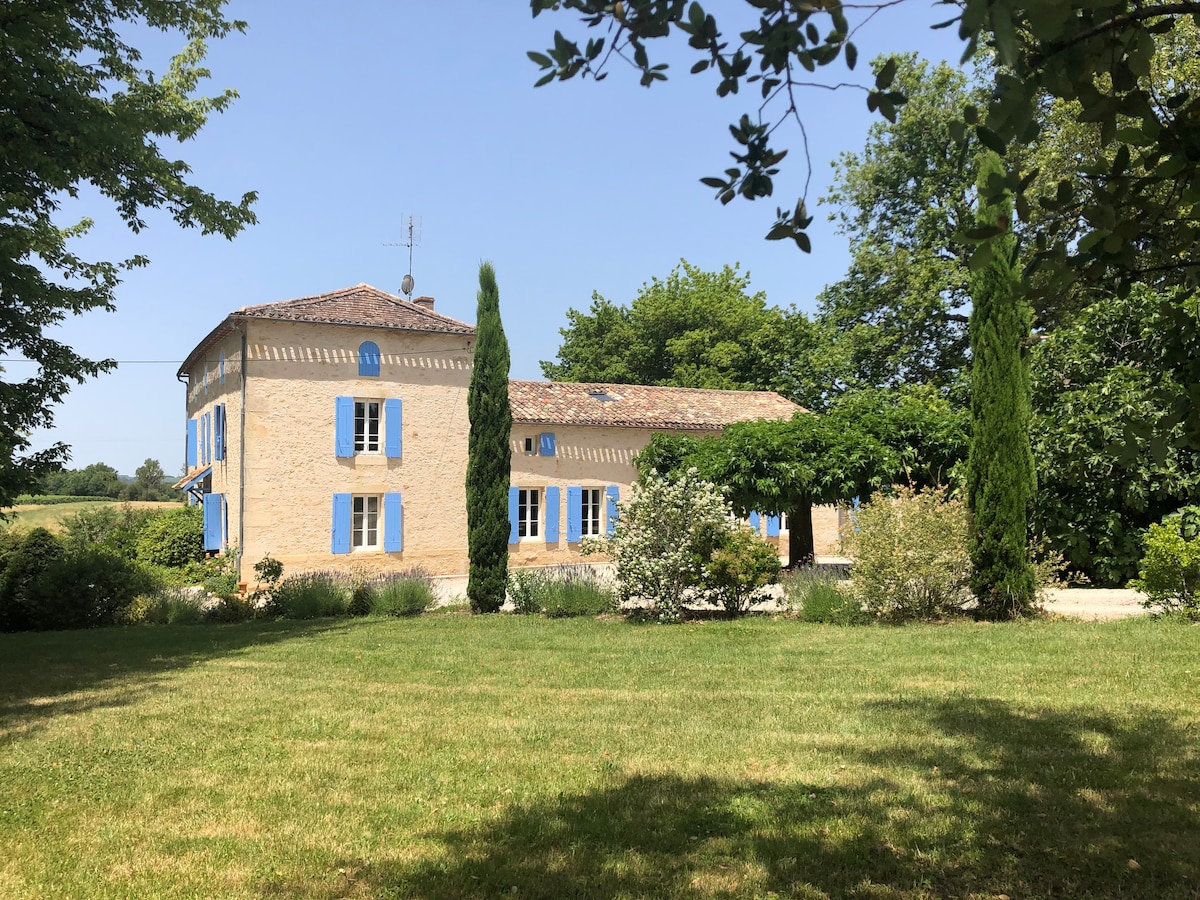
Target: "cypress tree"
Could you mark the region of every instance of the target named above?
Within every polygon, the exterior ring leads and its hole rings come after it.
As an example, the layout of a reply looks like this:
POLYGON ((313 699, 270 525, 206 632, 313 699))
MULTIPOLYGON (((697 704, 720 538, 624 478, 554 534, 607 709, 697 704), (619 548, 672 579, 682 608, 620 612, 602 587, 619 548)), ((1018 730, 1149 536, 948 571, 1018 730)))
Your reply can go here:
POLYGON ((972 311, 969 324, 972 359, 972 437, 968 462, 968 500, 972 514, 971 557, 973 568, 971 585, 979 603, 979 616, 990 619, 1009 619, 1032 611, 1036 585, 1027 540, 1029 508, 1037 485, 1030 442, 1031 394, 1028 350, 1031 316, 1016 270, 1011 198, 990 199, 989 179, 1004 176, 999 157, 989 152, 980 163, 978 224, 982 227, 1000 226, 1002 232, 990 239, 990 253, 985 265, 974 267, 971 278, 972 311))
POLYGON ((480 266, 475 350, 468 396, 469 434, 466 491, 468 530, 469 576, 467 592, 473 612, 496 612, 503 603, 506 589, 509 533, 508 504, 511 458, 510 440, 512 419, 508 390, 510 355, 500 316, 498 289, 492 264, 484 261, 480 266))

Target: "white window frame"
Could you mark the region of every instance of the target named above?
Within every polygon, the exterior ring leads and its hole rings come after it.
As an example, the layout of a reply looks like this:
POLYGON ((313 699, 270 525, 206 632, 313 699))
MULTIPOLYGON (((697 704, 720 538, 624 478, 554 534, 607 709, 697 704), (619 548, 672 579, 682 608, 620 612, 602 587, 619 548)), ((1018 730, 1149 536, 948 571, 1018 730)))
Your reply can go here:
POLYGON ((378 495, 353 495, 351 511, 351 551, 379 550, 382 545, 382 498, 378 495))
POLYGON ((380 454, 383 449, 382 427, 383 423, 383 399, 355 398, 354 403, 354 454, 380 454))
POLYGON ((541 508, 541 488, 518 488, 518 539, 538 539, 541 532, 540 526, 541 508))
POLYGON ((605 528, 604 513, 607 502, 607 495, 604 488, 595 488, 583 486, 581 490, 581 528, 580 533, 582 537, 600 537, 604 535, 605 528))

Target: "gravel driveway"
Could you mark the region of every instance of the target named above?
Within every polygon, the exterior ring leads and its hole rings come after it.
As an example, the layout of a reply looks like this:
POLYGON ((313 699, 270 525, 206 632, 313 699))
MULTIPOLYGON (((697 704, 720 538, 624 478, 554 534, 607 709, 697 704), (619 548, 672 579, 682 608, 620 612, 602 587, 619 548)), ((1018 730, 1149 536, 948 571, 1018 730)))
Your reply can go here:
POLYGON ((1094 621, 1109 620, 1147 614, 1148 610, 1141 605, 1146 595, 1129 589, 1071 588, 1067 589, 1051 589, 1047 591, 1049 599, 1045 607, 1048 612, 1094 621))

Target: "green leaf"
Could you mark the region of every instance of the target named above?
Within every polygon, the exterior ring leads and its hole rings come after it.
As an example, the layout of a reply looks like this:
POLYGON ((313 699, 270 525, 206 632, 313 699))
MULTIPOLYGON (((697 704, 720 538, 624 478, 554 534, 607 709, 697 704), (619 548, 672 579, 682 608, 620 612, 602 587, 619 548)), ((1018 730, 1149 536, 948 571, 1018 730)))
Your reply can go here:
POLYGON ((897 63, 895 57, 890 57, 885 64, 876 77, 876 88, 880 90, 884 90, 890 87, 895 77, 897 69, 897 63))
POLYGON ((846 42, 844 49, 847 67, 852 71, 855 67, 857 62, 858 54, 857 47, 851 42, 846 42))
POLYGON ((547 56, 541 53, 529 51, 526 56, 541 68, 550 68, 553 64, 552 60, 547 56))
POLYGON ((1006 154, 1007 150, 1007 146, 1003 139, 990 129, 983 125, 978 125, 976 128, 976 134, 979 140, 984 146, 1002 156, 1006 154))

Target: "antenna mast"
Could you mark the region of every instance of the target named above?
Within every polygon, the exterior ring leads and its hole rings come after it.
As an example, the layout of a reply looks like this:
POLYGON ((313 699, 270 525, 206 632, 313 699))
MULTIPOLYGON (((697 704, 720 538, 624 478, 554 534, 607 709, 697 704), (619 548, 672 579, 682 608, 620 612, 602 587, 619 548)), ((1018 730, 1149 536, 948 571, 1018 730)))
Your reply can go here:
POLYGON ((402 216, 404 236, 403 241, 384 244, 387 246, 407 247, 409 251, 409 261, 408 272, 402 280, 400 291, 410 300, 415 285, 412 274, 413 247, 419 245, 421 238, 421 217, 412 215, 402 216))

